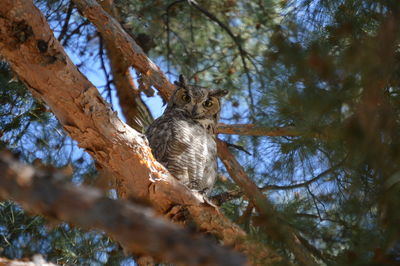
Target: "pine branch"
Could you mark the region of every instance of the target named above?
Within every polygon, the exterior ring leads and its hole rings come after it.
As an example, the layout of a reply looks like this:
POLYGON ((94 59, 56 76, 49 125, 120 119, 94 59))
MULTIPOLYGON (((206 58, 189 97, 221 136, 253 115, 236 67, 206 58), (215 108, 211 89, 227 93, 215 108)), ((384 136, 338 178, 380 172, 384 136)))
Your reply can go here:
POLYGON ((112 80, 111 79, 108 71, 106 65, 104 57, 104 48, 103 41, 101 35, 99 35, 99 53, 98 53, 100 61, 100 68, 101 68, 103 72, 105 77, 106 83, 105 87, 107 91, 107 96, 111 106, 113 106, 111 88, 111 84, 112 80))
POLYGON ((54 175, 64 175, 55 169, 36 169, 30 166, 21 164, 11 153, 0 151, 0 172, 4 174, 0 175, 0 196, 4 199, 12 199, 23 205, 27 209, 36 214, 44 215, 52 219, 63 221, 88 229, 96 229, 103 230, 122 244, 125 249, 136 254, 147 254, 160 261, 179 263, 186 265, 244 265, 244 258, 237 253, 227 250, 208 240, 190 234, 182 228, 158 217, 151 208, 123 200, 113 200, 103 196, 100 190, 87 187, 55 182, 54 175))
POLYGON ((302 134, 293 127, 284 127, 280 128, 260 126, 252 124, 241 124, 231 125, 219 123, 216 128, 216 134, 233 134, 253 136, 298 136, 302 134))
POLYGON ((73 30, 68 34, 66 34, 61 42, 63 46, 67 47, 68 45, 69 40, 76 34, 79 34, 84 26, 89 25, 89 21, 87 20, 86 20, 80 24, 73 30))
POLYGON ((72 0, 84 16, 89 19, 91 23, 95 25, 97 29, 102 35, 105 41, 117 44, 115 47, 120 54, 124 55, 125 60, 144 76, 146 76, 151 83, 160 93, 164 99, 168 99, 176 87, 169 82, 158 66, 153 63, 146 55, 140 46, 135 42, 133 38, 126 33, 118 22, 111 16, 94 0, 72 0))
MULTIPOLYGON (((104 11, 96 1, 92 0, 73 0, 76 5, 83 15, 89 19, 96 27, 103 37, 105 42, 110 42, 124 59, 138 71, 147 77, 154 87, 156 87, 163 99, 167 101, 176 87, 168 81, 160 69, 145 55, 140 47, 136 43, 123 29, 117 21, 104 11)), ((232 125, 218 124, 217 133, 226 134, 234 134, 260 136, 296 136, 300 134, 291 127, 283 128, 273 128, 261 127, 253 125, 232 125)))
POLYGON ((273 205, 266 197, 256 185, 247 175, 242 167, 229 150, 226 143, 218 139, 217 144, 218 153, 227 170, 232 178, 241 188, 245 194, 254 205, 261 216, 261 220, 265 226, 267 234, 276 240, 284 242, 288 248, 294 255, 297 261, 303 265, 317 265, 316 261, 306 248, 301 244, 295 232, 288 226, 283 223, 273 205))
MULTIPOLYGON (((116 180, 116 188, 121 198, 136 198, 150 202, 158 213, 167 215, 172 211, 179 209, 187 211, 200 230, 214 235, 226 245, 234 246, 238 250, 246 254, 252 263, 275 264, 285 261, 283 257, 279 256, 268 246, 253 242, 247 238, 247 234, 238 226, 230 221, 215 208, 194 195, 189 189, 174 179, 162 165, 155 161, 147 142, 142 135, 121 121, 102 98, 98 91, 76 67, 68 57, 50 29, 44 17, 30 0, 4 0, 0 13, 0 53, 35 97, 46 102, 70 136, 78 142, 79 146, 87 151, 96 162, 99 169, 106 168, 116 180), (38 49, 38 43, 42 44, 42 49, 38 49)), ((74 0, 77 5, 89 18, 98 21, 100 30, 108 31, 107 38, 115 38, 116 46, 128 51, 126 56, 140 65, 138 69, 150 71, 148 75, 157 81, 158 86, 165 91, 164 98, 175 87, 168 82, 156 66, 138 49, 136 54, 130 45, 135 46, 126 35, 117 22, 113 19, 93 0, 88 0, 89 6, 82 0, 74 0)))
POLYGON ((68 30, 69 22, 72 14, 73 8, 74 7, 73 2, 69 2, 69 3, 66 15, 63 26, 62 27, 61 31, 57 39, 60 41, 63 39, 66 34, 68 30))
POLYGON ((340 166, 344 163, 344 159, 343 161, 332 167, 322 172, 316 176, 307 181, 304 182, 291 185, 265 185, 265 186, 261 188, 260 187, 261 191, 276 190, 287 190, 294 189, 302 187, 306 187, 315 182, 321 179, 327 175, 333 172, 340 166))
POLYGON ((246 150, 243 146, 238 145, 226 142, 226 144, 230 147, 234 148, 240 151, 244 152, 249 155, 251 156, 252 154, 246 150))
POLYGON ((232 190, 234 191, 229 191, 221 193, 211 197, 210 200, 215 204, 218 206, 219 206, 228 201, 239 198, 244 195, 243 194, 241 191, 237 190, 232 190))
POLYGON ((219 123, 216 128, 216 134, 232 134, 236 135, 257 136, 282 137, 291 137, 300 136, 314 138, 324 139, 328 139, 334 137, 332 134, 332 129, 328 128, 325 128, 319 132, 307 132, 300 130, 293 126, 281 127, 272 127, 262 126, 254 124, 229 124, 219 123))
POLYGON ((203 7, 198 4, 195 0, 188 0, 187 2, 198 10, 206 16, 211 20, 218 24, 232 39, 237 47, 239 52, 243 67, 245 73, 247 78, 247 86, 248 94, 250 101, 250 109, 251 117, 253 120, 255 119, 254 114, 254 110, 255 106, 254 101, 252 90, 252 80, 251 78, 249 69, 246 61, 247 53, 244 49, 241 42, 240 37, 234 35, 230 28, 220 20, 213 14, 203 7))
MULTIPOLYGON (((128 124, 137 131, 142 132, 145 127, 149 126, 153 119, 151 112, 141 98, 139 90, 133 82, 133 78, 129 70, 130 64, 126 59, 125 54, 121 53, 122 52, 115 43, 115 40, 107 37, 108 33, 100 32, 106 48, 110 66, 117 95, 123 114, 128 124)), ((117 13, 113 7, 113 1, 101 1, 99 2, 108 14, 118 20, 117 13)))
POLYGON ((253 202, 249 201, 247 206, 245 210, 244 210, 242 215, 238 218, 237 222, 240 224, 246 224, 250 218, 254 208, 253 202))
POLYGON ((217 125, 217 134, 231 134, 249 136, 267 136, 271 137, 288 136, 298 136, 302 134, 293 127, 270 127, 260 126, 252 124, 245 124, 229 125, 221 123, 217 125))

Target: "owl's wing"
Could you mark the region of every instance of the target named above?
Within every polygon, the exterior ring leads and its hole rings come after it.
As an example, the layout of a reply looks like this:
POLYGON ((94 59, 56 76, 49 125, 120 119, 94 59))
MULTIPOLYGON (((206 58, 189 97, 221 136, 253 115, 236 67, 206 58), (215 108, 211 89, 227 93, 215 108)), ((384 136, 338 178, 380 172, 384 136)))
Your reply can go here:
POLYGON ((165 121, 158 119, 147 129, 146 133, 152 152, 157 161, 161 162, 164 157, 166 153, 168 139, 170 138, 171 134, 171 130, 168 126, 168 121, 165 121))
POLYGON ((148 129, 146 132, 147 137, 154 156, 160 162, 167 166, 169 160, 172 157, 182 153, 190 146, 190 140, 185 140, 185 133, 183 128, 179 125, 179 121, 173 119, 163 118, 161 117, 154 122, 148 129))

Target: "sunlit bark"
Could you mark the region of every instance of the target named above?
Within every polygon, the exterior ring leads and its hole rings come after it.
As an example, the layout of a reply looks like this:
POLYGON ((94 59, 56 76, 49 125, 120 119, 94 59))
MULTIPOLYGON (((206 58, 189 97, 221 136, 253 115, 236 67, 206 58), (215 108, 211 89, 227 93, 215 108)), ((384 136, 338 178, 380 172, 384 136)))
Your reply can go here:
MULTIPOLYGON (((219 212, 215 207, 211 206, 195 196, 184 186, 176 181, 161 164, 155 161, 144 137, 121 121, 100 96, 96 88, 80 72, 64 52, 63 48, 55 38, 44 17, 31 1, 23 0, 4 0, 0 12, 0 53, 10 64, 13 70, 32 92, 34 96, 46 102, 70 136, 93 157, 99 169, 106 168, 116 179, 117 189, 121 198, 138 198, 148 202, 153 205, 156 211, 169 217, 175 216, 184 210, 190 214, 191 218, 201 231, 209 232, 219 238, 225 244, 245 253, 253 263, 274 264, 284 259, 266 246, 250 242, 246 237, 246 233, 219 212)), ((157 68, 140 53, 136 55, 129 54, 144 62, 139 67, 147 68, 150 72, 157 68)), ((96 13, 105 26, 117 24, 104 13, 96 13)), ((112 38, 124 38, 125 36, 113 35, 113 28, 107 28, 112 38)), ((163 84, 172 88, 169 82, 161 78, 163 84)))

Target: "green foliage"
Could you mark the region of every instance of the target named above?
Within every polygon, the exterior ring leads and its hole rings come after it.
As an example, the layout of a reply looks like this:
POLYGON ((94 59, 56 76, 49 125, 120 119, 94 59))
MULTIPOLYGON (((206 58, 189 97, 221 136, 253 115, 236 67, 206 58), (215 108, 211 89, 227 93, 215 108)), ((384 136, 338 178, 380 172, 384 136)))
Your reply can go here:
POLYGON ((18 206, 10 202, 0 202, 0 237, 1 256, 5 256, 11 258, 19 258, 30 257, 38 253, 46 255, 46 259, 54 262, 60 265, 102 265, 107 261, 116 263, 124 258, 121 254, 120 248, 101 233, 95 232, 84 232, 76 228, 72 228, 66 224, 62 224, 52 228, 46 225, 46 221, 42 217, 36 216, 29 216, 18 206))
POLYGON ((9 202, 0 202, 0 219, 1 237, 0 243, 2 254, 8 257, 16 258, 20 258, 23 256, 31 256, 37 253, 46 253, 49 248, 49 244, 44 241, 44 239, 47 233, 43 225, 43 218, 35 216, 36 217, 29 217, 23 214, 23 211, 18 207, 9 202))
MULTIPOLYGON (((89 156, 77 147, 76 143, 68 137, 54 116, 43 103, 39 102, 32 97, 23 84, 13 77, 12 73, 6 63, 0 62, 0 127, 1 145, 6 146, 19 154, 24 161, 28 162, 48 164, 58 167, 63 167, 69 165, 75 170, 70 179, 76 183, 94 183, 96 179, 96 173, 93 162, 89 156)), ((41 217, 28 215, 18 206, 8 201, 0 202, 0 256, 11 258, 30 258, 36 254, 43 254, 47 259, 62 265, 102 265, 107 262, 111 265, 119 265, 122 260, 130 260, 123 253, 118 245, 114 243, 106 236, 98 232, 87 232, 62 224, 52 229, 48 228, 46 220, 41 217)))
MULTIPOLYGON (((247 173, 274 203, 284 222, 296 230, 315 249, 309 248, 319 260, 329 265, 378 265, 385 262, 398 263, 400 259, 399 225, 400 217, 400 148, 399 144, 400 86, 400 7, 397 0, 334 0, 196 1, 203 11, 187 1, 150 1, 120 0, 115 2, 123 26, 136 40, 141 32, 155 43, 148 43, 149 55, 168 75, 173 82, 181 72, 194 84, 230 89, 230 95, 225 99, 222 123, 252 123, 274 127, 294 126, 301 134, 297 136, 272 137, 222 136, 228 141, 242 146, 253 155, 235 152, 247 173)), ((0 67, 0 130, 7 145, 22 154, 24 160, 31 162, 39 158, 45 163, 60 166, 71 164, 74 169, 73 181, 93 183, 96 177, 92 160, 67 137, 57 121, 44 104, 34 100, 19 81, 14 81, 7 65, 3 63, 0 67)), ((63 263, 79 264, 92 263, 123 263, 124 256, 104 237, 95 233, 84 233, 66 226, 51 234, 44 229, 43 219, 24 216, 12 217, 11 207, 1 207, 8 212, 1 216, 1 232, 15 232, 2 242, 3 255, 11 257, 26 256, 39 252, 63 263), (25 236, 37 243, 31 247, 17 246, 25 236), (107 260, 96 254, 98 248, 107 254, 107 260), (52 244, 40 249, 40 241, 52 244), (18 247, 12 252, 11 244, 18 247)), ((95 84, 102 90, 108 82, 98 74, 101 43, 95 30, 72 7, 70 19, 66 25, 69 0, 41 0, 35 2, 46 16, 57 35, 83 73, 96 73, 95 84)), ((222 210, 252 235, 255 241, 271 244, 282 254, 292 257, 284 244, 269 239, 255 211, 246 214, 248 203, 244 196, 222 204, 222 210)), ((217 183, 215 194, 240 189, 228 178, 217 183)))

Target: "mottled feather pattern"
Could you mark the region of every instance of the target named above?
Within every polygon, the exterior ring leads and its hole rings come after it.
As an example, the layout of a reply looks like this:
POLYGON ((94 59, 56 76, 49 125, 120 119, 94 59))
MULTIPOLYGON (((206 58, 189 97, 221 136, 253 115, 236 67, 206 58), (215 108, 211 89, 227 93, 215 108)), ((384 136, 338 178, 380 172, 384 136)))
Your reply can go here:
POLYGON ((148 137, 151 148, 156 159, 166 167, 174 177, 191 189, 206 193, 211 189, 215 182, 217 165, 216 162, 216 145, 214 136, 208 134, 207 130, 199 124, 184 117, 180 111, 176 112, 172 111, 156 120, 149 128, 146 133, 148 137))
POLYGON ((219 117, 220 107, 220 102, 219 97, 224 96, 227 92, 219 90, 209 90, 205 88, 188 85, 182 76, 177 89, 173 94, 163 115, 154 121, 147 130, 146 133, 151 148, 155 158, 167 168, 174 177, 191 189, 206 194, 210 193, 215 182, 217 174, 216 145, 214 131, 215 126, 219 117))

